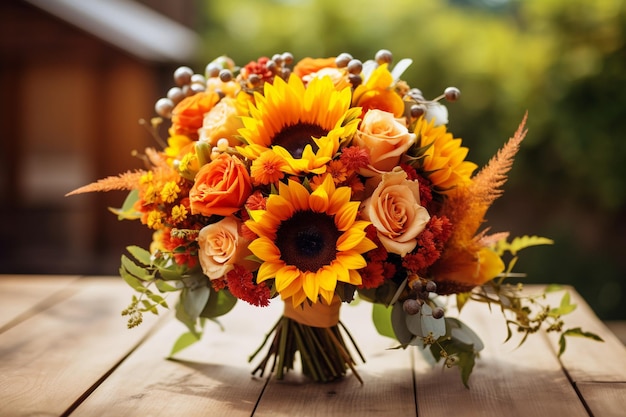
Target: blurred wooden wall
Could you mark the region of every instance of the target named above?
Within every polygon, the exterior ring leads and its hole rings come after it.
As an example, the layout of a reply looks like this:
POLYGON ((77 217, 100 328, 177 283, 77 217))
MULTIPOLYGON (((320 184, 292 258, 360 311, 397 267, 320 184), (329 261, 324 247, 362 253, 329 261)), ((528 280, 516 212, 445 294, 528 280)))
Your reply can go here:
POLYGON ((141 167, 141 161, 131 155, 132 151, 155 145, 147 130, 138 123, 139 119, 153 117, 153 104, 172 83, 171 74, 180 63, 148 60, 140 58, 24 1, 11 0, 0 4, 0 273, 58 273, 115 274, 124 247, 130 244, 146 245, 150 239, 150 233, 136 222, 120 222, 107 210, 108 206, 120 207, 125 197, 124 192, 64 197, 72 189, 106 176, 141 167))

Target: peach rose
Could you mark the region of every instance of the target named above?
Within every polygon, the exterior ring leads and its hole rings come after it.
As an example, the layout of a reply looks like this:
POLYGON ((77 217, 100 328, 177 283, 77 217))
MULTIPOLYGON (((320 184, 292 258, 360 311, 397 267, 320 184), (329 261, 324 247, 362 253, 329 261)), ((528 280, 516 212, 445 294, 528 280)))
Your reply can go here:
POLYGON ((252 191, 251 179, 243 162, 236 157, 223 153, 209 163, 202 166, 196 175, 193 186, 189 194, 191 210, 192 214, 201 214, 205 216, 217 215, 228 216, 241 209, 252 191))
POLYGON ((218 222, 208 225, 201 229, 197 239, 199 246, 198 258, 204 274, 212 280, 221 278, 227 273, 234 268, 234 264, 248 263, 245 258, 251 254, 248 248, 249 241, 241 237, 240 230, 242 223, 234 217, 230 216, 224 218, 218 222))
POLYGON ((415 248, 417 244, 417 237, 424 229, 430 218, 428 211, 420 205, 419 188, 418 182, 407 180, 407 173, 400 168, 395 168, 394 170, 383 174, 381 181, 368 199, 363 202, 362 211, 363 217, 371 222, 376 229, 380 241, 388 252, 404 256, 415 248))
POLYGON ((217 146, 217 141, 221 138, 226 138, 229 142, 229 146, 235 146, 241 143, 236 137, 238 129, 244 127, 243 123, 240 116, 245 115, 245 109, 237 101, 237 99, 229 97, 224 97, 221 101, 214 106, 204 117, 203 124, 199 131, 199 140, 207 142, 213 146, 217 146))
MULTIPOLYGON (((412 146, 416 139, 416 135, 409 132, 402 119, 396 119, 392 113, 379 110, 370 110, 365 115, 360 126, 353 139, 353 144, 369 151, 370 155, 370 164, 375 170, 385 172, 390 171, 400 163, 401 156, 405 152, 412 146)), ((374 173, 367 170, 363 170, 362 175, 370 176, 374 173)))

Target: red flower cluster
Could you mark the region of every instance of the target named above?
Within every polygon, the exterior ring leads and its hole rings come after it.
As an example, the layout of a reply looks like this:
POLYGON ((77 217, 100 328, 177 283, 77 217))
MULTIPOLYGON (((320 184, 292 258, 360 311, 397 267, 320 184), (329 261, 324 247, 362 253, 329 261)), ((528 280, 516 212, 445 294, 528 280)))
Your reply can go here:
POLYGON ((402 261, 402 265, 407 271, 421 276, 426 275, 426 269, 434 263, 440 257, 446 242, 449 239, 452 232, 452 225, 448 218, 444 216, 440 217, 432 216, 425 229, 417 238, 418 242, 416 250, 404 257, 402 261))
POLYGON ((255 283, 254 280, 253 274, 245 268, 239 265, 235 264, 233 269, 226 274, 226 279, 229 290, 234 296, 253 305, 264 307, 269 305, 271 294, 269 287, 267 286, 265 282, 255 283))

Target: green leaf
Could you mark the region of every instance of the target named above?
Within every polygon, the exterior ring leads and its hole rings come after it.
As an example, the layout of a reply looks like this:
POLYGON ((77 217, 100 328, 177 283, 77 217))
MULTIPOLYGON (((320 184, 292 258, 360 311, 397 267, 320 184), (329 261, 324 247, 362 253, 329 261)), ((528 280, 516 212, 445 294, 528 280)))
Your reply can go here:
POLYGON ((533 246, 544 245, 551 245, 555 242, 552 240, 547 238, 536 236, 523 236, 514 238, 510 244, 508 245, 508 249, 512 255, 516 255, 520 250, 533 246))
POLYGON ((550 284, 548 285, 547 285, 544 291, 546 293, 550 293, 559 291, 563 290, 563 286, 559 284, 550 284))
POLYGON ((392 308, 379 303, 374 303, 372 310, 372 317, 374 325, 379 334, 396 340, 396 335, 393 329, 391 317, 392 308))
POLYGON ((138 261, 143 265, 148 266, 152 266, 152 260, 150 252, 138 246, 133 245, 126 248, 129 253, 138 261))
POLYGON ((570 293, 566 291, 561 300, 559 308, 552 308, 548 314, 552 317, 557 317, 565 315, 570 313, 576 309, 576 304, 570 304, 570 293))
POLYGON ((586 338, 600 342, 605 342, 601 337, 594 333, 584 331, 579 327, 576 328, 568 329, 562 333, 559 339, 559 351, 558 355, 559 357, 565 352, 566 348, 566 341, 565 337, 568 336, 581 337, 586 338))
POLYGON ((141 281, 136 277, 128 272, 122 265, 119 269, 119 273, 126 283, 136 291, 139 292, 144 293, 148 291, 143 285, 142 281, 141 281))
POLYGON ((135 220, 141 218, 141 213, 137 211, 134 207, 135 203, 139 200, 139 191, 136 189, 131 191, 127 196, 121 208, 117 209, 113 208, 109 208, 109 210, 118 216, 118 220, 135 220))
POLYGON ((161 279, 157 279, 154 281, 158 290, 162 292, 170 292, 177 291, 181 288, 178 288, 161 279))
POLYGON ((168 306, 166 300, 161 296, 160 295, 150 292, 146 294, 155 304, 163 306, 164 308, 168 308, 168 306))
POLYGON ((180 302, 183 308, 191 320, 195 321, 200 315, 207 304, 211 290, 207 285, 194 288, 186 288, 181 291, 180 302))
POLYGON ((125 270, 137 278, 143 281, 151 281, 154 277, 149 271, 144 268, 137 265, 131 259, 124 255, 122 255, 121 260, 122 265, 125 270))
POLYGON ((460 312, 465 304, 470 300, 471 294, 470 292, 466 292, 464 293, 460 293, 456 294, 456 299, 458 311, 460 312))
POLYGON ((199 341, 201 335, 195 334, 191 332, 186 332, 181 335, 175 342, 168 357, 174 356, 177 353, 199 341))
POLYGON ((408 328, 406 318, 407 315, 402 306, 402 303, 397 302, 392 306, 391 317, 391 322, 393 331, 397 340, 404 346, 408 345, 414 337, 414 336, 408 328))
POLYGON ((235 305, 238 299, 232 295, 228 290, 224 290, 216 291, 211 288, 209 298, 200 314, 201 317, 212 319, 219 317, 229 312, 235 305))

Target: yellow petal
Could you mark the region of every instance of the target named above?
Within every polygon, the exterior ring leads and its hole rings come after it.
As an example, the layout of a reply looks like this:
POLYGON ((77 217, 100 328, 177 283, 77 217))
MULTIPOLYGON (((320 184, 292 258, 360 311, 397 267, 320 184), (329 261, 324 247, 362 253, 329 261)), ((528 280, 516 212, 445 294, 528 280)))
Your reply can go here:
POLYGON ((277 271, 284 267, 284 262, 263 262, 259 268, 257 275, 257 282, 262 282, 268 279, 273 279, 276 275, 277 271))
POLYGON ((282 268, 276 272, 276 280, 275 278, 276 285, 277 292, 281 292, 289 286, 303 274, 295 267, 290 265, 287 265, 282 268))
POLYGON ((305 272, 303 281, 302 286, 305 293, 308 298, 312 301, 316 302, 319 294, 319 282, 317 279, 317 272, 305 272))
POLYGON ((341 252, 353 249, 356 246, 364 239, 366 235, 365 231, 354 228, 351 228, 345 232, 341 235, 337 241, 337 250, 341 252))
POLYGON ((261 237, 251 242, 248 247, 253 254, 262 260, 267 261, 274 262, 280 260, 280 250, 275 246, 274 242, 266 237, 261 237))

